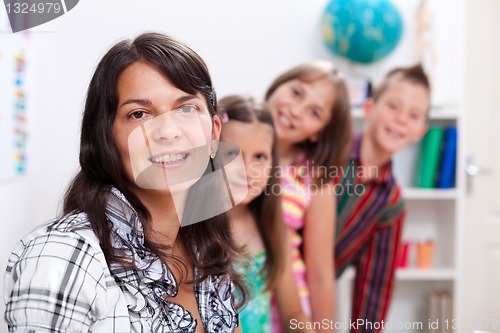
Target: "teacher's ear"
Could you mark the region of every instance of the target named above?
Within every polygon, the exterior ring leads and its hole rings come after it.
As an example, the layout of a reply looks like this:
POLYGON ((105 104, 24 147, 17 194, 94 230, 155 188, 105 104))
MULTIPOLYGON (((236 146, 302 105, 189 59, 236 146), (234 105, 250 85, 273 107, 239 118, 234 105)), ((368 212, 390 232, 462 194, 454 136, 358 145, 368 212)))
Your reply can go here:
POLYGON ((214 141, 219 142, 222 125, 220 118, 216 115, 214 115, 213 119, 213 123, 211 137, 211 141, 214 141))

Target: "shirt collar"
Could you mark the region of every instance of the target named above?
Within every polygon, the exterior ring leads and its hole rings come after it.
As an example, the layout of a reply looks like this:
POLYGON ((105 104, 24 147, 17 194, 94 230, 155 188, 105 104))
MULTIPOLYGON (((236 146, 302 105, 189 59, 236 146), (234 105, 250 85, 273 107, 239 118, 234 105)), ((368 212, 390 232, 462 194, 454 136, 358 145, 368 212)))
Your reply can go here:
POLYGON ((354 133, 353 139, 351 152, 350 157, 351 160, 359 161, 360 157, 360 153, 361 141, 363 132, 362 131, 358 131, 354 133))
MULTIPOLYGON (((363 135, 364 131, 357 131, 354 135, 350 157, 351 161, 355 162, 359 167, 361 164, 360 157, 360 153, 363 135)), ((388 163, 381 167, 376 177, 370 180, 369 182, 378 183, 382 184, 388 182, 392 175, 392 161, 389 161, 388 163)))

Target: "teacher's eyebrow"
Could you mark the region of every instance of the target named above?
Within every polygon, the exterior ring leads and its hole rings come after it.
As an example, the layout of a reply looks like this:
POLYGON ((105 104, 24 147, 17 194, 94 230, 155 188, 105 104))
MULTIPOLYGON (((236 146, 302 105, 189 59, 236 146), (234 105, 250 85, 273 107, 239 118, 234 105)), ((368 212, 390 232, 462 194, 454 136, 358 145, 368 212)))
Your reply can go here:
POLYGON ((191 94, 187 94, 187 95, 182 96, 176 99, 176 103, 181 103, 189 101, 193 99, 201 99, 200 96, 191 94))
MULTIPOLYGON (((132 104, 138 104, 142 106, 149 106, 153 104, 151 100, 147 99, 137 98, 132 98, 134 99, 129 99, 122 103, 120 106, 121 107, 125 105, 132 104)), ((188 94, 186 95, 180 96, 180 97, 176 99, 175 103, 179 104, 182 103, 195 99, 201 99, 200 96, 192 94, 188 94)))
POLYGON ((151 100, 147 99, 128 99, 119 106, 121 107, 125 105, 132 104, 138 104, 142 106, 147 106, 152 105, 152 104, 151 100))

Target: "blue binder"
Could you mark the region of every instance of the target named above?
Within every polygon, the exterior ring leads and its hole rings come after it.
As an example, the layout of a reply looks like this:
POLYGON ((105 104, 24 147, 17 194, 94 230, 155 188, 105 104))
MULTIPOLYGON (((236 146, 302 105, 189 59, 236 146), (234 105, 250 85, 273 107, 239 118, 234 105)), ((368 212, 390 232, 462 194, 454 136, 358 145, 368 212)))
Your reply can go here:
POLYGON ((439 177, 437 185, 437 188, 445 189, 446 188, 450 188, 454 186, 455 178, 456 163, 457 145, 457 128, 454 126, 450 126, 445 129, 445 133, 444 144, 439 172, 439 177))

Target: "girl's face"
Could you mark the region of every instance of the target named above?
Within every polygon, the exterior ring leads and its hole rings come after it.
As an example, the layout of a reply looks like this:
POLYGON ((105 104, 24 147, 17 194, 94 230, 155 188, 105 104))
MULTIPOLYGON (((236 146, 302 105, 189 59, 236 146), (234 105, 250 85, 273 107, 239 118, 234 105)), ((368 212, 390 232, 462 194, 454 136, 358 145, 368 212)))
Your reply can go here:
POLYGON ((117 81, 118 105, 113 125, 113 135, 127 176, 136 189, 150 189, 171 191, 188 187, 201 177, 207 165, 210 152, 209 142, 218 140, 221 126, 218 118, 214 117, 213 126, 206 102, 201 93, 194 95, 184 92, 173 85, 163 74, 150 64, 139 61, 126 68, 117 81))
POLYGON ((278 87, 267 101, 267 105, 274 119, 278 138, 281 143, 294 144, 308 140, 315 142, 319 139, 320 131, 327 125, 331 118, 335 97, 335 88, 333 83, 329 79, 325 78, 309 82, 306 82, 296 79, 288 81, 278 87))
POLYGON ((232 175, 229 180, 232 189, 243 193, 248 189, 248 194, 240 203, 244 205, 249 203, 261 194, 267 184, 271 174, 272 164, 273 128, 269 125, 256 121, 250 123, 246 123, 238 121, 229 121, 224 127, 224 140, 237 145, 240 147, 242 156, 244 161, 245 173, 238 173, 242 176, 237 177, 237 173, 228 170, 232 175), (246 180, 244 178, 246 172, 246 180))

